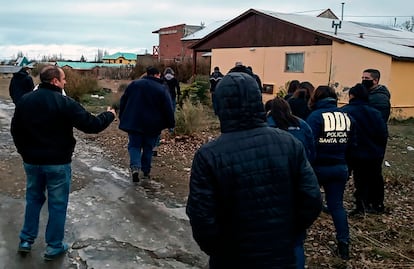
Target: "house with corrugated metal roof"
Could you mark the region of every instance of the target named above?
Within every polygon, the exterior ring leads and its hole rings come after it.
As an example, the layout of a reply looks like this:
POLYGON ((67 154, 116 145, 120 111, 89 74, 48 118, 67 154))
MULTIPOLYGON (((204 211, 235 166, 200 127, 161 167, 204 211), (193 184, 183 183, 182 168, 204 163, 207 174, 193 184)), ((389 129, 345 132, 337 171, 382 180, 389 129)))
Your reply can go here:
POLYGON ((211 53, 211 67, 219 66, 221 70, 226 71, 233 67, 235 63, 241 61, 244 65, 252 66, 254 73, 259 75, 269 94, 264 94, 264 100, 272 98, 289 81, 296 79, 300 81, 309 81, 316 86, 321 85, 330 85, 334 86, 342 103, 347 103, 348 99, 347 89, 361 81, 362 70, 369 68, 374 68, 381 71, 380 84, 386 85, 391 92, 392 116, 398 118, 414 117, 414 92, 408 90, 407 85, 411 85, 411 76, 414 72, 414 33, 387 26, 337 20, 333 19, 303 15, 281 13, 263 10, 250 9, 207 34, 192 46, 194 53, 211 53))
POLYGON ((135 65, 136 65, 137 59, 137 54, 131 53, 117 52, 117 53, 110 55, 104 55, 102 59, 104 63, 113 64, 135 65))

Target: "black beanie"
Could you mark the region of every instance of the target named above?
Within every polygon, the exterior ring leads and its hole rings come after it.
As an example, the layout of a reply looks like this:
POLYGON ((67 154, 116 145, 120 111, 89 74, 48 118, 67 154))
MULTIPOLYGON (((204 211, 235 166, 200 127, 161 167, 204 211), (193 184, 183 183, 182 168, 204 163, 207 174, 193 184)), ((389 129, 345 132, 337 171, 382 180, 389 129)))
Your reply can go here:
POLYGON ((355 99, 359 99, 364 101, 368 101, 368 97, 369 95, 368 91, 365 87, 365 86, 359 83, 358 83, 349 90, 349 95, 353 95, 355 99))

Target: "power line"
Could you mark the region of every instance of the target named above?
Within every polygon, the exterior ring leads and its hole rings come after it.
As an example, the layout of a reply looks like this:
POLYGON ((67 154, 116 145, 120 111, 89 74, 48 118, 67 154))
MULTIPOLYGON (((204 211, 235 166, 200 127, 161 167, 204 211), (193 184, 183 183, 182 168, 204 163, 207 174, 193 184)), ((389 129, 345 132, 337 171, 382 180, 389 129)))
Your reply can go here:
POLYGON ((384 16, 376 15, 347 15, 343 17, 380 17, 378 18, 385 17, 389 17, 393 18, 398 17, 396 18, 401 17, 414 17, 414 15, 405 16, 401 15, 394 16, 390 15, 382 15, 384 16))

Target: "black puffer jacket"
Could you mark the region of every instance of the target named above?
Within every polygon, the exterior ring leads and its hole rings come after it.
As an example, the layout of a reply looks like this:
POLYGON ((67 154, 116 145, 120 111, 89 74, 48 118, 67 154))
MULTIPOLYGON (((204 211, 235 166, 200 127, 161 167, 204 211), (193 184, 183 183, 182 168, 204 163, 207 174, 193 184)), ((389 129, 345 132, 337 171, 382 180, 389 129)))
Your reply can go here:
POLYGON ((103 112, 96 117, 84 109, 81 105, 71 98, 62 95, 62 89, 50 84, 44 83, 39 85, 39 89, 22 96, 16 107, 15 111, 11 124, 11 131, 16 148, 26 163, 43 165, 64 164, 71 162, 72 153, 73 153, 76 141, 73 135, 73 127, 74 127, 86 133, 97 133, 103 130, 114 120, 115 116, 110 112, 103 112))
POLYGON ((302 144, 287 132, 274 128, 266 127, 265 114, 260 91, 255 80, 247 74, 237 72, 226 75, 216 88, 217 114, 220 120, 222 134, 215 140, 204 145, 196 152, 193 162, 190 181, 190 190, 187 206, 187 211, 193 230, 193 235, 202 250, 210 256, 210 268, 247 268, 251 269, 282 268, 295 268, 293 242, 297 233, 309 227, 319 214, 321 207, 321 197, 315 174, 306 158, 302 144))
POLYGON ((369 104, 381 112, 384 122, 387 123, 390 115, 391 106, 390 101, 391 96, 389 90, 383 85, 378 85, 377 87, 369 91, 369 104))

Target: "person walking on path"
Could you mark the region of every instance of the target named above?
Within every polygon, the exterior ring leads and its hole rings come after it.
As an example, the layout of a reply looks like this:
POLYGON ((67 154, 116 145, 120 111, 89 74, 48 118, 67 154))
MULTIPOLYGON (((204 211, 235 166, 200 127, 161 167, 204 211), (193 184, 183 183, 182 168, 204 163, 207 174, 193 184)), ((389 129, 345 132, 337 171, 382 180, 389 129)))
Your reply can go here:
POLYGON ((299 88, 299 84, 300 84, 299 80, 293 80, 289 82, 289 87, 288 85, 287 93, 284 97, 285 100, 287 100, 291 98, 296 90, 299 88))
POLYGON ((351 123, 351 119, 341 109, 337 107, 337 96, 335 91, 329 86, 318 86, 311 97, 309 105, 312 111, 306 121, 312 129, 315 141, 316 151, 316 156, 312 164, 320 185, 322 186, 325 192, 328 210, 332 217, 336 231, 337 247, 337 253, 341 258, 345 260, 349 259, 349 239, 350 241, 347 213, 343 205, 343 197, 348 176, 348 168, 346 158, 346 154, 351 144, 354 140, 354 127, 351 123))
POLYGON ((168 67, 164 70, 163 77, 163 78, 168 88, 171 97, 174 113, 176 109, 177 100, 178 101, 181 95, 179 81, 176 79, 174 70, 170 67, 168 67))
MULTIPOLYGON (((270 109, 269 113, 267 117, 267 122, 269 126, 281 129, 287 131, 300 141, 301 141, 305 148, 306 154, 309 161, 311 161, 314 159, 315 151, 314 140, 311 127, 304 121, 300 118, 293 115, 290 109, 288 102, 284 98, 276 97, 270 101, 270 109)), ((297 239, 295 242, 295 252, 297 267, 297 269, 305 269, 305 262, 304 243, 306 236, 306 229, 299 234, 297 239)))
POLYGON ((16 147, 23 160, 23 164, 27 179, 26 194, 26 207, 23 227, 20 234, 20 241, 17 252, 24 253, 29 253, 38 234, 40 210, 47 199, 49 216, 45 234, 47 246, 44 256, 44 260, 52 260, 67 251, 68 245, 63 242, 71 179, 71 160, 76 141, 73 135, 74 127, 86 133, 98 133, 105 129, 115 118, 115 111, 108 106, 107 111, 95 116, 84 109, 81 105, 71 98, 61 94, 66 82, 64 71, 56 66, 45 66, 40 73, 41 84, 38 89, 22 96, 16 107, 11 123, 11 133, 16 147))
POLYGON ((33 90, 35 86, 32 78, 27 71, 30 68, 27 66, 23 66, 18 72, 14 73, 9 86, 9 93, 12 100, 15 105, 17 104, 17 103, 23 95, 33 90))
POLYGON ((146 71, 147 75, 130 83, 121 97, 120 101, 119 116, 120 122, 118 128, 128 133, 129 142, 128 143, 128 148, 132 181, 136 183, 140 181, 140 170, 142 170, 143 175, 142 179, 149 180, 150 176, 153 149, 162 130, 168 128, 175 128, 175 123, 174 114, 171 96, 160 78, 160 74, 159 70, 153 67, 148 67, 146 71))
POLYGON ((220 71, 219 67, 216 66, 211 74, 209 78, 210 86, 210 91, 213 108, 214 110, 215 104, 214 96, 215 90, 215 89, 217 85, 223 77, 224 76, 220 71))
POLYGON ((349 90, 349 104, 343 107, 342 110, 352 116, 355 122, 357 137, 356 146, 349 151, 348 161, 353 170, 353 177, 355 188, 354 194, 356 207, 350 214, 357 215, 368 213, 384 213, 384 182, 382 174, 382 161, 384 157, 388 134, 387 126, 382 117, 381 112, 370 106, 368 102, 369 98, 369 94, 366 88, 361 84, 357 84, 349 90))
POLYGON ((190 189, 186 207, 186 212, 189 217, 194 239, 205 253, 209 255, 209 265, 211 269, 220 268, 236 268, 240 269, 295 268, 294 242, 298 234, 310 226, 321 212, 321 196, 316 177, 306 157, 304 146, 291 135, 284 131, 267 126, 261 92, 255 80, 249 73, 237 72, 229 72, 216 87, 217 114, 220 121, 221 135, 216 139, 202 146, 195 154, 192 165, 190 179, 190 189))
POLYGON ((315 88, 314 87, 310 82, 306 81, 299 83, 298 89, 294 92, 292 97, 291 97, 287 100, 291 109, 293 115, 294 115, 304 120, 307 118, 311 111, 308 106, 309 100, 315 88))

